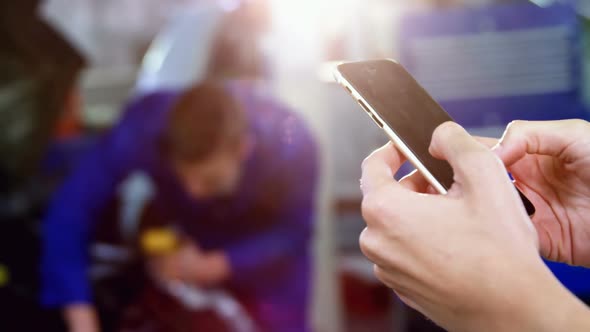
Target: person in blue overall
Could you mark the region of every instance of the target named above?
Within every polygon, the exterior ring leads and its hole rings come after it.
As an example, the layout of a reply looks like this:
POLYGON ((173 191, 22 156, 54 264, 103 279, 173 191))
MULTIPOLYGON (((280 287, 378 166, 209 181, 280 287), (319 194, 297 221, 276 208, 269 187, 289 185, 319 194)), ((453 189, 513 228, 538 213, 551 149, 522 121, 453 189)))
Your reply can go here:
MULTIPOLYGON (((56 195, 45 221, 42 272, 43 286, 42 301, 46 306, 63 308, 71 331, 99 330, 93 299, 92 280, 102 272, 90 268, 97 257, 125 256, 124 248, 96 244, 95 232, 105 221, 103 212, 114 198, 128 192, 131 201, 143 195, 176 230, 192 242, 194 250, 191 254, 171 256, 170 260, 149 266, 147 273, 159 280, 181 280, 205 287, 225 287, 240 294, 259 329, 263 331, 308 331, 306 314, 310 282, 310 244, 318 167, 314 139, 301 119, 254 86, 243 83, 234 84, 205 81, 181 92, 161 91, 135 99, 127 108, 120 123, 102 138, 56 195), (126 185, 142 178, 144 185, 126 185)), ((133 218, 125 218, 141 209, 141 203, 124 210, 121 228, 132 229, 133 218)))

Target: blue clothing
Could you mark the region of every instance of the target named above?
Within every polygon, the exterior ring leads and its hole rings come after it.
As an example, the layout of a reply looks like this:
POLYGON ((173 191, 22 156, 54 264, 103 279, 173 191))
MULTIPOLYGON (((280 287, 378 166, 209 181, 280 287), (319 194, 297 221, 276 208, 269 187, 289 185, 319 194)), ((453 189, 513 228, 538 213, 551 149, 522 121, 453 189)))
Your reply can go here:
POLYGON ((88 249, 102 210, 115 195, 119 185, 130 173, 139 170, 149 174, 155 184, 157 192, 154 200, 164 209, 166 216, 205 250, 223 250, 229 257, 233 274, 232 286, 254 301, 258 318, 272 331, 299 331, 304 330, 310 278, 310 265, 309 248, 314 207, 314 195, 318 169, 315 143, 300 119, 270 98, 249 87, 233 86, 228 89, 243 105, 250 121, 251 134, 255 141, 254 150, 244 166, 244 171, 238 190, 230 197, 197 201, 189 196, 158 153, 158 140, 163 130, 167 114, 179 94, 174 92, 160 92, 143 97, 130 104, 119 124, 100 141, 56 195, 44 224, 44 242, 42 266, 42 302, 47 306, 62 306, 72 303, 92 303, 91 284, 88 277, 89 258, 88 249))

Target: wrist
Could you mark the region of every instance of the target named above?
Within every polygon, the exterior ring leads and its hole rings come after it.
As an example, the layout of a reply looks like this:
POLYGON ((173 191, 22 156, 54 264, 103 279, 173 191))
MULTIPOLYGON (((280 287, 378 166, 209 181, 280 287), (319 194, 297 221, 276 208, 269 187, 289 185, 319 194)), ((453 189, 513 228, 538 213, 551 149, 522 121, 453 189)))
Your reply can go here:
POLYGON ((590 313, 583 303, 567 290, 560 283, 544 265, 542 271, 537 270, 537 274, 530 270, 528 274, 518 278, 523 282, 515 283, 508 294, 510 298, 501 311, 494 319, 498 324, 489 325, 495 327, 489 331, 542 332, 567 331, 590 331, 590 313))
POLYGON ((590 311, 587 306, 576 298, 574 297, 575 303, 572 307, 568 316, 568 320, 563 331, 571 331, 575 332, 590 331, 590 311))
MULTIPOLYGON (((527 331, 551 332, 556 331, 568 331, 575 332, 590 331, 590 313, 585 305, 559 283, 558 289, 550 295, 549 291, 543 302, 539 302, 540 306, 537 306, 536 312, 529 313, 528 318, 529 322, 527 331)), ((541 287, 538 292, 546 292, 541 287)))
POLYGON ((89 332, 97 332, 100 330, 97 315, 95 310, 93 306, 89 304, 72 304, 66 306, 63 311, 65 320, 69 331, 74 332, 80 331, 89 332))

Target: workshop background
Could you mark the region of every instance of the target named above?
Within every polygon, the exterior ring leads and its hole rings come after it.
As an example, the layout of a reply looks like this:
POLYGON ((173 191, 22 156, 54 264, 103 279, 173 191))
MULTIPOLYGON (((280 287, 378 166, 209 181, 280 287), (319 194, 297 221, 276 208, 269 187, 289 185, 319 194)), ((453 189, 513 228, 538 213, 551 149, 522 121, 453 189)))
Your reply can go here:
MULTIPOLYGON (((0 5, 0 112, 0 151, 3 167, 21 176, 7 178, 0 189, 0 331, 24 331, 18 326, 34 326, 45 331, 65 330, 58 311, 45 309, 39 305, 40 226, 52 194, 97 137, 117 123, 124 106, 141 88, 146 69, 159 46, 155 41, 174 37, 174 30, 166 28, 183 15, 207 3, 215 3, 230 12, 241 6, 251 6, 250 19, 264 21, 270 29, 256 45, 264 56, 264 74, 260 78, 280 100, 302 115, 319 143, 321 167, 313 245, 314 269, 312 300, 309 304, 311 325, 317 332, 440 331, 430 321, 408 308, 374 278, 371 264, 360 253, 357 238, 365 225, 360 214, 360 162, 372 151, 387 140, 332 77, 332 70, 339 61, 386 57, 398 59, 462 125, 467 126, 472 133, 497 137, 512 119, 533 119, 590 118, 590 1, 526 0, 172 0, 63 0, 23 1, 9 0, 0 5), (51 69, 66 78, 78 75, 76 91, 59 91, 58 83, 44 82, 55 88, 62 104, 27 91, 35 88, 23 63, 33 64, 39 74, 51 69), (38 134, 14 146, 7 143, 19 129, 19 116, 27 116, 38 134), (40 19, 52 28, 54 35, 25 28, 29 19, 19 17, 30 3, 40 19), (38 101, 46 104, 46 113, 26 113, 38 101), (9 56, 23 49, 34 50, 30 59, 9 56), (67 51, 52 51, 59 46, 67 51)), ((590 271, 551 263, 551 268, 568 288, 587 302, 590 298, 590 271)))

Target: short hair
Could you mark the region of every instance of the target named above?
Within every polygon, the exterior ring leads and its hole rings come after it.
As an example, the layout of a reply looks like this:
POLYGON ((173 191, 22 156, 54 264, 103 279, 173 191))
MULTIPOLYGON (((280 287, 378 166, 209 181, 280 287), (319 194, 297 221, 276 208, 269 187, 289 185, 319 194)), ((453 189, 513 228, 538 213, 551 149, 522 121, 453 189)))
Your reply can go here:
POLYGON ((208 158, 220 148, 236 148, 246 132, 248 126, 246 116, 238 102, 221 82, 215 81, 206 81, 190 88, 180 95, 170 112, 165 130, 161 142, 161 147, 165 155, 172 160, 187 163, 198 163, 208 158))

